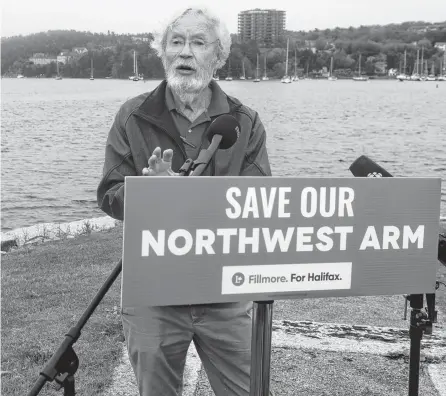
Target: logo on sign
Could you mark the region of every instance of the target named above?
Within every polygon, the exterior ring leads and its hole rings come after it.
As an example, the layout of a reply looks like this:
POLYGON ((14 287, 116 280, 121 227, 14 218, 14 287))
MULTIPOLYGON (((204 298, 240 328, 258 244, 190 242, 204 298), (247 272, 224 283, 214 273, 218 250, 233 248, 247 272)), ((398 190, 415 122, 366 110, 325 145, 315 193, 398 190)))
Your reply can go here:
POLYGON ((238 272, 232 276, 232 282, 235 286, 239 286, 243 285, 244 281, 245 281, 245 277, 242 273, 238 272))
POLYGON ((366 176, 369 177, 382 177, 382 174, 378 172, 373 172, 371 173, 370 173, 366 176))

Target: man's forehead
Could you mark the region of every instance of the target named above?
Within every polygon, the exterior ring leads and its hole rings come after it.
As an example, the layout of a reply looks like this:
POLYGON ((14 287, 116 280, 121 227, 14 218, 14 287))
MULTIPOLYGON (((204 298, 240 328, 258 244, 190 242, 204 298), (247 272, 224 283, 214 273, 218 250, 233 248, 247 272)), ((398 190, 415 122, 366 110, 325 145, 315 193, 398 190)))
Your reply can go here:
POLYGON ((207 35, 205 36, 215 35, 214 30, 208 20, 204 16, 198 15, 186 15, 178 19, 172 27, 171 32, 192 35, 207 35))

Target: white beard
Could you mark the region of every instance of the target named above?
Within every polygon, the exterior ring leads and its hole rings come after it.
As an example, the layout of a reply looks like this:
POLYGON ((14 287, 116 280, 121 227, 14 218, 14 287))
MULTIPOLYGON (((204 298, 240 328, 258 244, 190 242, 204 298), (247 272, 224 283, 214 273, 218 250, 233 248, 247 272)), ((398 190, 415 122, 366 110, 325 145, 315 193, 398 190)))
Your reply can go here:
POLYGON ((165 70, 166 78, 168 86, 175 92, 183 103, 188 104, 192 103, 195 98, 208 86, 213 76, 213 67, 206 68, 198 67, 194 67, 195 73, 189 76, 185 75, 181 75, 176 72, 177 61, 168 66, 164 60, 163 65, 165 70))

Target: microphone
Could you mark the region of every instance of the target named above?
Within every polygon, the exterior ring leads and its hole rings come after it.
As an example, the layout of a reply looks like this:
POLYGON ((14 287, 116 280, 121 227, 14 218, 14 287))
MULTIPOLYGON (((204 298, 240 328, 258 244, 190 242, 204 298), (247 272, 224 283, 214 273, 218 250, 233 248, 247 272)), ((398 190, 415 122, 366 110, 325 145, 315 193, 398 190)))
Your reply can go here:
MULTIPOLYGON (((379 165, 365 155, 362 155, 352 163, 349 169, 355 177, 393 177, 392 175, 379 165)), ((439 236, 438 255, 438 259, 442 264, 446 266, 446 233, 440 233, 439 236)))
POLYGON ((349 169, 355 177, 392 177, 392 175, 383 168, 377 164, 372 160, 366 156, 362 155, 352 163, 349 169))
POLYGON ((225 114, 216 118, 210 125, 206 133, 210 144, 207 149, 201 150, 197 158, 193 163, 193 168, 189 176, 198 176, 204 172, 217 150, 221 149, 225 150, 233 146, 237 140, 240 134, 240 125, 236 118, 229 114, 225 114))

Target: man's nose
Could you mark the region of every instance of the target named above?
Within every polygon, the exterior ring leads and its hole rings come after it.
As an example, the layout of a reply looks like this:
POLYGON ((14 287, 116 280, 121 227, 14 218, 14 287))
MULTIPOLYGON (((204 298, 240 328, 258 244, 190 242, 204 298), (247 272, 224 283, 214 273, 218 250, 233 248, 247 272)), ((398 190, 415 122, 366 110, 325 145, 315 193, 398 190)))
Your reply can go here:
POLYGON ((194 54, 193 53, 191 49, 190 43, 189 42, 185 42, 184 46, 180 53, 180 56, 186 58, 193 57, 194 54))

